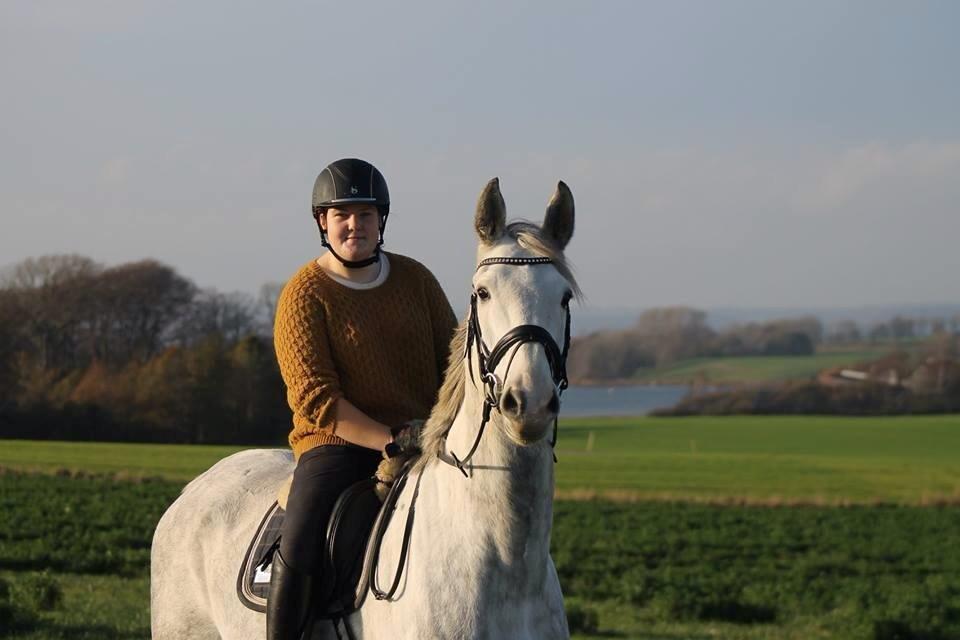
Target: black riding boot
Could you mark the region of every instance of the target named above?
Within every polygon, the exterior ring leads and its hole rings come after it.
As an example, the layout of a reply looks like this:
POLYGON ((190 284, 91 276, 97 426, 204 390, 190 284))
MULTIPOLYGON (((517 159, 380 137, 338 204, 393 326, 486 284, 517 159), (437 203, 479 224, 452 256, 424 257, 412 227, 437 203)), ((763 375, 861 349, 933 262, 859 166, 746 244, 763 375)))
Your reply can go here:
POLYGON ((274 553, 271 565, 270 588, 267 604, 266 621, 266 640, 301 640, 309 617, 313 577, 309 574, 297 571, 285 563, 278 548, 274 553))

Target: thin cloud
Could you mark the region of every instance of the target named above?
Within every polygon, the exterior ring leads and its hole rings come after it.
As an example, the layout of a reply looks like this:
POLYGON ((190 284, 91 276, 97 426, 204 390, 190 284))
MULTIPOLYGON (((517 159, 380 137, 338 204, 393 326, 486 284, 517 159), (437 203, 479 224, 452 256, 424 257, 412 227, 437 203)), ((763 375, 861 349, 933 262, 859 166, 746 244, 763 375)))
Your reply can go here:
POLYGON ((814 210, 833 210, 854 205, 856 201, 866 195, 873 195, 879 192, 899 192, 901 198, 907 193, 921 189, 938 189, 949 192, 960 192, 956 179, 960 172, 960 142, 915 142, 896 146, 886 143, 873 143, 840 150, 838 152, 817 154, 807 168, 812 176, 812 184, 805 184, 792 200, 798 208, 814 210))

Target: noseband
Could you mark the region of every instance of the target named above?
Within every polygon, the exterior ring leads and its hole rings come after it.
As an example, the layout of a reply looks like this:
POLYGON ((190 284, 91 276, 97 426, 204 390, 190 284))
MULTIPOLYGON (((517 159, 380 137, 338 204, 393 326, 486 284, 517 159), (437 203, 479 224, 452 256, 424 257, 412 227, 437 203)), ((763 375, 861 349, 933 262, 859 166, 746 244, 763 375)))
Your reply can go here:
MULTIPOLYGON (((482 337, 477 309, 477 293, 473 292, 471 296, 465 348, 465 352, 472 381, 476 384, 473 374, 472 359, 473 345, 476 344, 479 374, 483 384, 485 398, 481 423, 472 448, 462 460, 452 451, 448 457, 441 453, 441 460, 456 467, 467 477, 465 466, 477 450, 486 424, 489 420, 493 408, 498 410, 503 390, 503 384, 494 371, 504 357, 512 351, 503 377, 505 381, 514 357, 521 346, 526 343, 537 343, 543 347, 550 367, 558 398, 568 386, 565 364, 570 344, 570 315, 569 304, 564 304, 566 313, 563 349, 559 347, 550 332, 538 325, 524 324, 511 329, 495 344, 492 350, 487 348, 482 337)), ((552 259, 547 257, 495 257, 482 260, 476 269, 493 264, 504 264, 514 266, 529 266, 552 264, 552 259)), ((557 420, 555 419, 551 447, 555 447, 557 439, 557 420)))
MULTIPOLYGON (((564 333, 564 345, 562 351, 548 331, 539 325, 521 325, 510 330, 499 340, 492 350, 488 350, 482 339, 477 310, 477 295, 475 291, 471 296, 465 352, 472 381, 476 384, 472 367, 472 345, 476 344, 479 371, 484 387, 485 396, 481 423, 471 450, 461 461, 454 453, 437 452, 439 459, 448 464, 457 467, 465 477, 469 477, 465 467, 476 451, 493 408, 498 408, 504 385, 493 372, 502 359, 512 350, 504 375, 506 380, 512 360, 521 345, 528 343, 536 343, 543 346, 549 363, 558 398, 568 386, 565 365, 570 342, 570 316, 569 303, 565 303, 566 315, 564 333)), ((381 590, 377 584, 376 559, 371 574, 370 587, 378 600, 392 599, 398 587, 409 548, 408 544, 412 529, 415 504, 419 491, 422 472, 418 477, 408 510, 398 565, 392 587, 387 591, 381 590)), ((482 260, 476 268, 494 264, 525 266, 552 264, 552 259, 545 257, 521 258, 495 257, 482 260)), ((388 500, 399 494, 405 483, 408 466, 396 482, 388 500)), ((557 439, 557 419, 555 419, 551 447, 555 447, 557 439)), ((382 539, 383 530, 375 535, 382 539)))

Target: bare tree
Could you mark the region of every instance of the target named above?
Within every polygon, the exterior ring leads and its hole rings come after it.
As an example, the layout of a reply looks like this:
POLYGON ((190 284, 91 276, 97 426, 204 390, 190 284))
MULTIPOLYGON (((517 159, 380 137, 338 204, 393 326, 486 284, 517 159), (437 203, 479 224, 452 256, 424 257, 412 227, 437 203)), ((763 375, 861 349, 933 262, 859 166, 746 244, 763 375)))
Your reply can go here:
POLYGON ((862 335, 859 327, 857 323, 851 320, 842 320, 833 324, 827 333, 827 341, 840 344, 849 344, 861 341, 862 335))
POLYGON ((706 312, 687 307, 677 306, 651 309, 644 312, 630 331, 634 337, 634 341, 642 345, 638 352, 652 352, 658 366, 686 358, 702 355, 712 350, 714 346, 715 332, 706 325, 706 312))
POLYGON ((233 344, 245 337, 256 332, 257 326, 256 316, 257 304, 249 295, 238 292, 223 294, 211 289, 206 289, 197 293, 192 302, 186 307, 170 333, 170 338, 182 345, 195 345, 214 335, 220 336, 227 344, 233 344))
POLYGON ((950 332, 954 335, 960 335, 960 314, 955 314, 949 318, 949 322, 950 332))
POLYGON ((261 286, 258 298, 258 316, 261 333, 266 336, 272 336, 277 304, 284 285, 283 283, 272 282, 266 283, 261 286))
POLYGON ((868 334, 870 341, 875 343, 879 342, 889 341, 893 334, 889 324, 887 323, 881 322, 873 325, 868 334))
POLYGON ((893 337, 898 340, 900 339, 911 338, 915 336, 915 319, 904 317, 898 315, 891 319, 889 324, 893 337))
POLYGON ((37 258, 30 258, 6 270, 0 279, 8 300, 7 305, 19 309, 19 321, 15 328, 21 348, 31 354, 42 370, 75 366, 83 360, 83 343, 92 321, 93 308, 92 301, 95 290, 93 283, 102 271, 102 266, 87 258, 76 255, 50 255, 37 258))
POLYGON ((125 264, 105 270, 99 278, 102 289, 99 339, 110 342, 101 350, 108 358, 123 361, 135 358, 144 360, 158 353, 164 344, 163 338, 193 299, 196 289, 192 283, 178 274, 170 267, 152 260, 125 264))
POLYGON ((75 254, 53 254, 33 258, 29 258, 6 269, 0 274, 0 287, 7 289, 25 290, 52 287, 70 282, 80 276, 92 276, 101 272, 104 267, 89 258, 75 254))

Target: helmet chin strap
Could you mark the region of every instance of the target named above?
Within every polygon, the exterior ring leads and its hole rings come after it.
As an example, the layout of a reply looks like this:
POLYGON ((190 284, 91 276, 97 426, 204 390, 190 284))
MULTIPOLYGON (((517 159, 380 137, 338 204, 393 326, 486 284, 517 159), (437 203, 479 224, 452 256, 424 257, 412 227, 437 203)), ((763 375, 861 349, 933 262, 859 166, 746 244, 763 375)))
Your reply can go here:
POLYGON ((351 269, 357 269, 365 267, 380 261, 380 253, 379 246, 374 250, 374 254, 370 257, 366 259, 358 261, 349 261, 337 254, 330 244, 324 241, 323 244, 334 257, 345 267, 351 269))
POLYGON ((355 261, 346 260, 338 254, 336 252, 328 241, 325 231, 320 223, 319 216, 316 219, 321 236, 323 246, 345 267, 351 269, 357 269, 365 267, 380 261, 380 247, 384 244, 383 234, 386 223, 386 216, 383 216, 380 226, 380 234, 378 242, 373 253, 370 257, 363 260, 355 261))

